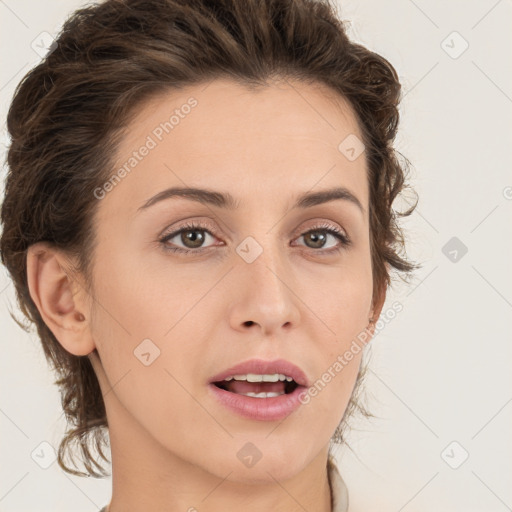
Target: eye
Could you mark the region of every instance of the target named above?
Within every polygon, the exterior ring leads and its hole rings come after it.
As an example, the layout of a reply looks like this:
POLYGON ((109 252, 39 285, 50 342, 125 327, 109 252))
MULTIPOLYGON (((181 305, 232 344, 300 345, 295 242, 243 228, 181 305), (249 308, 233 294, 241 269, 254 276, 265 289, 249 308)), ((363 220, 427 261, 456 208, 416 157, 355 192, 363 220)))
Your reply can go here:
POLYGON ((310 248, 317 249, 322 249, 322 251, 315 251, 318 252, 322 252, 330 253, 337 252, 351 245, 351 242, 347 234, 343 231, 329 224, 323 224, 313 228, 302 234, 299 238, 304 238, 307 242, 305 245, 310 248), (326 249, 325 244, 329 237, 335 238, 339 241, 339 245, 326 249))
MULTIPOLYGON (((191 222, 168 234, 158 241, 164 246, 164 250, 176 253, 200 253, 214 246, 203 246, 208 236, 214 238, 213 234, 203 225, 191 222), (174 247, 169 246, 169 242, 175 238, 178 238, 177 242, 183 244, 182 247, 178 246, 173 242, 174 247)), ((307 242, 305 246, 314 249, 320 249, 313 252, 327 253, 331 254, 339 251, 351 245, 351 241, 345 232, 329 224, 322 224, 311 229, 299 236, 298 238, 304 237, 307 242), (339 240, 339 245, 326 249, 324 248, 329 236, 339 240)))
POLYGON ((208 236, 213 237, 212 233, 202 225, 193 223, 189 223, 171 233, 164 236, 160 241, 164 246, 165 250, 173 252, 186 253, 194 252, 198 253, 209 248, 210 247, 200 247, 205 241, 208 236), (178 237, 179 234, 179 242, 185 245, 183 247, 170 247, 167 243, 171 240, 178 237))

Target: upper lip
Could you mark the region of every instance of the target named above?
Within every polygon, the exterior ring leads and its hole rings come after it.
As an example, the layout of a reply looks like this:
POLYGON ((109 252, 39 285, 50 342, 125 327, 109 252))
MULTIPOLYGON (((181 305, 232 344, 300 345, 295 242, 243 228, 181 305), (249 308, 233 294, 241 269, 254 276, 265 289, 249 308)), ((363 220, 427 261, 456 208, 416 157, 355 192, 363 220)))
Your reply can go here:
POLYGON ((249 373, 254 374, 283 374, 292 378, 298 385, 308 387, 308 380, 304 372, 298 367, 287 360, 281 359, 270 361, 259 359, 252 359, 238 364, 223 371, 210 379, 210 383, 218 382, 235 375, 244 375, 249 373))

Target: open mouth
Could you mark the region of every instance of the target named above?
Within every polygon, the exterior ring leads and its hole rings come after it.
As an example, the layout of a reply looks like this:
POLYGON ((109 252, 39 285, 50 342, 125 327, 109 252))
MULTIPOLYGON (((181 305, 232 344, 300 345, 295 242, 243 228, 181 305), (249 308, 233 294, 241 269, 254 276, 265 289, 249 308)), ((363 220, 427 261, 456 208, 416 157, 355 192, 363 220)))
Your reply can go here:
POLYGON ((259 360, 251 360, 228 369, 212 378, 209 383, 209 388, 215 400, 231 411, 240 416, 257 421, 280 421, 302 406, 301 393, 308 385, 308 379, 302 370, 296 366, 284 360, 279 360, 271 362, 259 360))
POLYGON ((232 393, 257 398, 272 398, 291 393, 299 386, 292 378, 282 374, 275 374, 273 375, 236 375, 221 381, 213 382, 213 384, 219 388, 232 393))

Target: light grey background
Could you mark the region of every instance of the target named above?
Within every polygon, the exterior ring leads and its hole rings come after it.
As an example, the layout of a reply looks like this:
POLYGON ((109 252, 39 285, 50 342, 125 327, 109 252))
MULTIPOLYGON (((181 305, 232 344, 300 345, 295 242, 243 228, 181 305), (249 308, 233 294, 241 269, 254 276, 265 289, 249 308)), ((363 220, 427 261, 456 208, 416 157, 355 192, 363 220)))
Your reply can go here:
MULTIPOLYGON (((413 162, 411 181, 421 198, 417 211, 405 224, 409 256, 424 263, 411 286, 396 283, 383 310, 399 299, 405 309, 374 338, 367 388, 370 406, 377 419, 357 422, 349 440, 354 452, 344 448, 338 453, 342 474, 350 490, 351 511, 475 511, 498 512, 512 509, 512 444, 511 327, 512 299, 512 241, 510 222, 512 209, 511 140, 512 82, 512 6, 510 0, 467 1, 353 0, 340 2, 342 17, 350 22, 350 36, 392 61, 403 84, 402 118, 397 148, 413 162), (457 246, 442 249, 454 236, 469 249, 464 256, 457 246), (466 41, 470 47, 458 56, 466 41)), ((110 501, 111 481, 70 477, 54 463, 44 470, 30 457, 33 450, 41 454, 41 441, 57 447, 65 428, 58 392, 35 334, 27 335, 10 319, 9 310, 16 310, 13 288, 3 267, 0 273, 0 326, 2 346, 0 412, 0 512, 61 511, 92 512, 110 501)), ((44 32, 55 35, 69 12, 85 4, 79 0, 56 1, 0 0, 2 75, 0 81, 3 158, 7 141, 5 115, 16 84, 40 58, 30 45, 44 32)))

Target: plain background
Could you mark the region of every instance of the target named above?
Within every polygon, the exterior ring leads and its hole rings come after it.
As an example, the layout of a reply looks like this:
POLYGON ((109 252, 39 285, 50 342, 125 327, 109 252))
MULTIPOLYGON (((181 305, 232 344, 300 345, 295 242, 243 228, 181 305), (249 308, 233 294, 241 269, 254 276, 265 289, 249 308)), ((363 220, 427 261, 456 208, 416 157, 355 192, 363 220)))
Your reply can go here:
MULTIPOLYGON (((512 306, 511 237, 512 189, 511 117, 512 105, 512 2, 508 0, 455 1, 397 0, 383 2, 378 0, 340 1, 342 18, 350 22, 350 37, 389 59, 396 69, 404 88, 397 148, 412 162, 411 183, 421 197, 417 211, 405 224, 409 256, 424 265, 409 286, 396 281, 384 310, 399 299, 404 309, 373 339, 368 382, 368 405, 377 417, 372 421, 356 420, 349 440, 353 451, 343 448, 337 454, 350 494, 351 510, 465 512, 475 511, 498 512, 512 509, 512 451, 511 320, 512 306)), ((93 512, 110 501, 111 479, 75 478, 63 472, 55 461, 45 470, 32 459, 32 452, 49 454, 46 442, 57 448, 65 427, 59 395, 35 334, 25 334, 12 320, 8 311, 17 311, 13 287, 3 266, 0 272, 1 391, 0 400, 0 512, 93 512)), ((31 46, 43 31, 55 36, 68 13, 85 4, 78 0, 53 1, 0 0, 2 74, 0 80, 2 127, 2 158, 8 141, 4 120, 15 86, 40 57, 31 46)))

